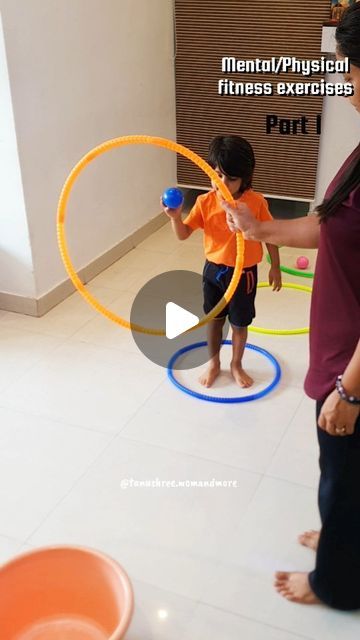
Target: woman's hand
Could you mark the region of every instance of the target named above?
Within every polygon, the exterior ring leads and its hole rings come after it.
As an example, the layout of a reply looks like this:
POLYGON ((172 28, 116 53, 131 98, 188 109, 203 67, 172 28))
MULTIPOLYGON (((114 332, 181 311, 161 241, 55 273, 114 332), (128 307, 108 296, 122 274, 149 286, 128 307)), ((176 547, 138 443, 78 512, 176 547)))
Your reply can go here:
POLYGON ((258 240, 258 234, 261 224, 261 223, 257 221, 253 214, 247 205, 243 203, 239 203, 235 205, 229 204, 225 200, 221 200, 221 204, 226 213, 227 224, 230 230, 234 232, 242 232, 246 240, 258 240))
POLYGON ((329 435, 340 436, 350 435, 354 433, 355 423, 359 415, 360 411, 359 405, 353 405, 341 399, 336 389, 329 394, 322 406, 321 412, 318 419, 318 426, 329 434, 329 435))
POLYGON ((273 291, 280 291, 280 290, 282 286, 282 280, 281 271, 279 267, 271 266, 270 270, 268 275, 269 285, 272 286, 273 291))

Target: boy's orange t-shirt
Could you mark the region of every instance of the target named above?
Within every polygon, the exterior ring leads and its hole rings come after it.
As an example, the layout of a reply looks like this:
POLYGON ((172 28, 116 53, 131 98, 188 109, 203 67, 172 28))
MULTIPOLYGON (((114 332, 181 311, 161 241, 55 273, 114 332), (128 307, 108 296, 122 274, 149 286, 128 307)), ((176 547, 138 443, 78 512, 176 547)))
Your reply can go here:
MULTIPOLYGON (((202 228, 204 232, 204 247, 206 258, 213 263, 234 267, 236 262, 236 234, 230 231, 226 222, 226 215, 220 204, 216 191, 211 191, 198 197, 194 206, 183 222, 194 230, 202 228)), ((273 219, 263 195, 250 189, 244 192, 236 202, 244 203, 249 207, 256 219, 264 221, 273 219)), ((244 240, 244 267, 249 267, 261 262, 263 255, 262 242, 244 240)))

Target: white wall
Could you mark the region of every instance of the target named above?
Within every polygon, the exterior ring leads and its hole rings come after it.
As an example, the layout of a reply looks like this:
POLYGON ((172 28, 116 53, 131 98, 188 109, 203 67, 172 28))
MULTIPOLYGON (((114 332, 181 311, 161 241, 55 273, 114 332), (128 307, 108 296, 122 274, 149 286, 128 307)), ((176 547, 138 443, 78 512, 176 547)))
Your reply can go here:
MULTIPOLYGON (((62 185, 71 168, 88 150, 107 139, 123 135, 144 133, 175 139, 175 108, 172 0, 30 0, 0 0, 0 8, 3 19, 23 185, 34 262, 37 298, 64 280, 66 276, 57 249, 55 223, 56 207, 62 185)), ((72 257, 77 268, 83 267, 141 226, 159 212, 159 197, 162 190, 175 182, 175 154, 147 146, 117 149, 106 154, 89 166, 76 184, 69 208, 68 236, 72 257)))
POLYGON ((10 91, 6 57, 3 38, 2 25, 0 15, 0 292, 9 293, 15 290, 19 296, 35 297, 35 286, 32 259, 21 179, 10 91))
MULTIPOLYGON (((319 204, 322 200, 327 187, 341 166, 343 162, 358 144, 360 139, 360 115, 352 106, 348 99, 335 96, 324 98, 323 106, 322 125, 322 131, 320 140, 316 190, 315 204, 319 204)), ((332 74, 325 77, 327 82, 343 82, 343 76, 338 74, 332 74)))
MULTIPOLYGON (((360 119, 359 115, 346 98, 334 97, 324 97, 322 121, 322 133, 320 141, 315 204, 322 202, 327 187, 345 160, 358 143, 360 134, 360 119)), ((335 27, 326 26, 322 27, 322 42, 321 49, 322 53, 330 53, 334 55, 336 51, 335 27)), ((327 82, 344 82, 343 74, 329 74, 325 77, 327 82)))

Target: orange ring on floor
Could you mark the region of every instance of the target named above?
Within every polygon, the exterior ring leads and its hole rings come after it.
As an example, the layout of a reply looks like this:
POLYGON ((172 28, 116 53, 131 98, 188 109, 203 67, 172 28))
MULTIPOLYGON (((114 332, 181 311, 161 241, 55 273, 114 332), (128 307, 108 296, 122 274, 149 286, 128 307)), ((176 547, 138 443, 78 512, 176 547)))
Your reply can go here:
MULTIPOLYGON (((217 186, 224 200, 233 203, 232 195, 214 170, 198 155, 184 146, 164 138, 142 135, 132 135, 115 138, 107 141, 89 151, 73 168, 65 182, 59 200, 57 212, 57 234, 59 250, 66 270, 73 284, 86 301, 99 312, 112 321, 128 329, 153 335, 165 336, 165 329, 152 329, 131 323, 111 311, 104 306, 89 292, 80 279, 70 259, 65 231, 65 222, 68 202, 73 185, 80 174, 87 165, 100 155, 114 148, 134 144, 149 144, 165 148, 185 156, 200 168, 217 186)), ((242 234, 236 233, 237 254, 234 272, 228 288, 219 303, 207 314, 201 318, 193 330, 202 326, 214 318, 223 310, 230 300, 240 280, 243 266, 244 250, 244 242, 242 234)))

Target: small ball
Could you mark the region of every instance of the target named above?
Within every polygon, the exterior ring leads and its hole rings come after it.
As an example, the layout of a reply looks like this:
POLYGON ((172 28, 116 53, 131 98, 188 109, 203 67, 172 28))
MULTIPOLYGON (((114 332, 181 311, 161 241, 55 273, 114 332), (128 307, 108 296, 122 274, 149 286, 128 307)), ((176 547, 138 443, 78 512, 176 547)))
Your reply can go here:
POLYGON ((181 206, 184 200, 184 197, 180 189, 172 187, 174 188, 169 188, 165 190, 162 196, 162 201, 165 206, 171 209, 176 209, 181 206))
POLYGON ((296 267, 299 269, 307 269, 309 265, 309 259, 305 256, 299 256, 296 261, 296 267))

